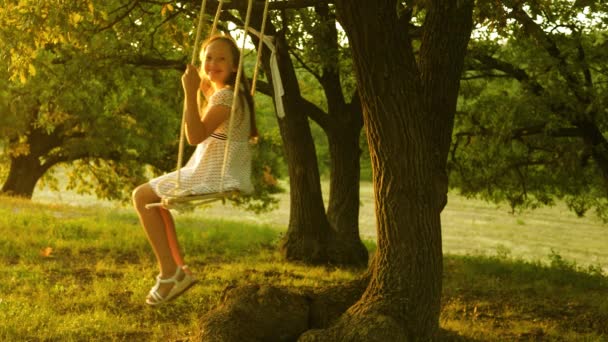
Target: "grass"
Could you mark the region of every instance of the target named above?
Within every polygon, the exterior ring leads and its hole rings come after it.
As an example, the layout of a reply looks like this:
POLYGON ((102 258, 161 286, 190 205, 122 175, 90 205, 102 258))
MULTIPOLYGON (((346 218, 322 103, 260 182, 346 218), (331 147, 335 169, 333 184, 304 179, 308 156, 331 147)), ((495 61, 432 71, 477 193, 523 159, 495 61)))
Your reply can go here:
POLYGON ((36 203, 10 198, 0 198, 0 318, 0 341, 50 340, 75 341, 90 340, 169 341, 186 339, 197 332, 198 317, 219 301, 219 297, 226 286, 253 283, 268 283, 287 286, 321 286, 350 279, 355 275, 345 270, 282 263, 275 251, 280 232, 270 226, 246 224, 214 219, 201 220, 191 215, 181 215, 177 220, 180 237, 189 264, 197 273, 205 275, 202 285, 194 287, 185 298, 161 309, 148 308, 142 302, 157 272, 155 262, 135 215, 128 210, 104 207, 79 207, 36 203))
MULTIPOLYGON (((157 272, 152 253, 132 210, 110 203, 84 199, 85 207, 65 203, 75 198, 63 193, 62 202, 53 198, 56 194, 40 191, 33 202, 0 197, 0 341, 56 340, 67 341, 99 340, 122 341, 183 341, 195 336, 199 328, 199 317, 217 304, 225 286, 252 283, 265 283, 293 287, 323 286, 353 279, 357 275, 351 271, 321 267, 312 267, 282 262, 276 252, 276 243, 280 237, 286 204, 274 213, 257 216, 239 211, 237 216, 229 206, 219 206, 176 216, 178 231, 189 266, 199 274, 205 274, 204 281, 171 305, 155 309, 146 307, 142 302, 157 272)), ((514 217, 483 203, 452 197, 443 217, 445 258, 444 289, 440 325, 467 340, 476 341, 544 340, 551 341, 608 341, 608 279, 606 275, 606 227, 591 219, 573 220, 556 208, 514 217), (591 236, 588 240, 572 241, 578 234, 591 236)), ((370 188, 363 186, 362 230, 368 229, 370 203, 365 194, 370 188)), ((365 240, 366 245, 373 249, 373 241, 365 240)))

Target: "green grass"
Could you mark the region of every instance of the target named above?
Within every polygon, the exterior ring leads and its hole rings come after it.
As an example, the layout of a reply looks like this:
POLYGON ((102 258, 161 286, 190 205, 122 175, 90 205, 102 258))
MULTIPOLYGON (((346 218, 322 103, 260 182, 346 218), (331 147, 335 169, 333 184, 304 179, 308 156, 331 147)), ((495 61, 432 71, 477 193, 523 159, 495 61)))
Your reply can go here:
POLYGON ((212 219, 200 219, 192 215, 181 215, 177 218, 178 232, 190 267, 204 277, 202 284, 195 287, 185 296, 171 305, 156 309, 146 307, 143 301, 154 280, 157 270, 153 256, 135 214, 125 208, 89 207, 43 204, 8 198, 0 198, 0 315, 0 341, 50 340, 74 341, 91 340, 122 340, 161 341, 182 340, 197 332, 198 318, 219 301, 219 297, 226 286, 253 283, 269 283, 286 286, 321 286, 351 279, 354 275, 350 272, 334 268, 312 267, 283 263, 277 254, 276 247, 280 232, 273 227, 212 219))
MULTIPOLYGON (((297 287, 324 286, 352 279, 356 275, 351 271, 286 263, 277 255, 276 246, 283 228, 287 208, 285 203, 275 212, 258 216, 225 206, 216 206, 177 216, 178 232, 189 266, 205 279, 185 295, 170 305, 159 308, 147 308, 143 302, 157 272, 153 256, 133 211, 129 208, 63 193, 60 202, 54 193, 39 191, 33 202, 0 197, 0 341, 60 340, 65 341, 99 340, 134 341, 184 341, 198 333, 200 316, 217 304, 224 288, 229 285, 260 283, 297 287)), ((445 264, 441 319, 441 326, 469 340, 482 341, 538 340, 559 341, 608 341, 608 282, 606 267, 607 227, 591 219, 577 220, 557 208, 514 216, 486 204, 452 196, 443 216, 445 264)), ((362 187, 362 230, 369 229, 371 200, 369 196, 370 186, 362 187)), ((367 248, 374 248, 373 241, 365 240, 367 248)))

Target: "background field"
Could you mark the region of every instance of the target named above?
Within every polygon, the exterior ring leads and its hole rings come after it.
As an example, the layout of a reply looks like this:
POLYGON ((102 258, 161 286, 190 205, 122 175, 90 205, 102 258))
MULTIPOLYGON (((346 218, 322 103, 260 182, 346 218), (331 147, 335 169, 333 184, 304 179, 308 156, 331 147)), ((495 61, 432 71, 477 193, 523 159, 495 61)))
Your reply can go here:
MULTIPOLYGON (((548 262, 549 256, 556 253, 583 266, 599 266, 608 274, 608 225, 593 216, 579 218, 562 204, 517 214, 511 214, 508 208, 494 205, 481 200, 467 199, 452 192, 447 206, 442 213, 443 248, 445 253, 464 255, 491 255, 506 253, 515 258, 522 258, 529 261, 539 261, 548 262)), ((258 215, 232 206, 219 203, 185 214, 184 217, 224 219, 247 223, 268 225, 280 230, 286 229, 289 217, 289 193, 279 194, 280 202, 279 207, 271 212, 258 215)), ((91 206, 101 205, 129 211, 130 208, 114 203, 100 201, 91 196, 78 195, 71 192, 58 193, 42 188, 35 193, 34 200, 45 203, 60 203, 72 205, 91 206)), ((362 238, 374 241, 376 233, 372 183, 363 182, 360 189, 361 203, 359 219, 362 238)), ((325 200, 327 200, 327 184, 324 183, 325 200)))

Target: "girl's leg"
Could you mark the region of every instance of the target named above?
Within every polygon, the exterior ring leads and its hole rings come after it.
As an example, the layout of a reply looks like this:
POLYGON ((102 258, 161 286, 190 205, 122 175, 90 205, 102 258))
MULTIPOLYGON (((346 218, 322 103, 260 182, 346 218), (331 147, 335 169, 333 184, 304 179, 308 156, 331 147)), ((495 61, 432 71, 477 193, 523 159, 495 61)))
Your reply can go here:
POLYGON ((174 260, 178 267, 184 267, 184 263, 179 243, 178 243, 176 231, 174 221, 170 211, 163 208, 159 208, 159 211, 163 220, 170 249, 174 260))
MULTIPOLYGON (((160 268, 161 278, 168 278, 174 275, 178 266, 171 249, 164 220, 160 211, 158 208, 147 209, 145 205, 151 203, 155 203, 159 201, 159 197, 155 194, 150 185, 147 183, 136 188, 133 192, 133 203, 151 246, 156 256, 160 268)), ((166 295, 170 290, 173 285, 170 283, 161 285, 159 291, 162 296, 166 295)))

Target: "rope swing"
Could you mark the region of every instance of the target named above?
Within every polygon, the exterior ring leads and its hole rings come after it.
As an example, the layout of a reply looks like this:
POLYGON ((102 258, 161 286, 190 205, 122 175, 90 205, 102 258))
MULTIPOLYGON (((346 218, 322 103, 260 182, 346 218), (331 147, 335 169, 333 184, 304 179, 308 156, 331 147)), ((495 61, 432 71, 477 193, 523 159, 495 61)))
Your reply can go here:
MULTIPOLYGON (((179 189, 181 186, 181 166, 183 163, 183 156, 185 137, 186 106, 186 102, 184 101, 182 117, 180 127, 180 134, 178 152, 177 170, 176 189, 179 189)), ((203 25, 203 19, 205 11, 206 5, 206 0, 202 0, 202 2, 199 14, 194 46, 192 52, 191 61, 192 66, 196 62, 197 52, 198 47, 200 43, 200 39, 203 25)))
MULTIPOLYGON (((229 147, 233 133, 235 112, 240 89, 240 81, 243 76, 242 71, 243 67, 245 46, 247 33, 251 31, 249 27, 251 14, 253 5, 253 0, 248 0, 248 4, 244 26, 243 30, 244 34, 240 50, 240 58, 239 58, 231 109, 228 125, 227 139, 225 146, 219 187, 219 191, 214 193, 180 196, 181 184, 181 170, 183 162, 185 139, 186 109, 186 104, 184 101, 183 113, 181 122, 175 188, 172 190, 171 195, 162 197, 160 203, 153 203, 146 206, 147 208, 156 207, 162 207, 166 209, 179 209, 190 208, 220 200, 224 202, 226 198, 233 198, 239 195, 240 191, 236 190, 224 191, 224 181, 228 157, 229 147)), ((263 33, 266 24, 269 0, 265 0, 261 30, 258 35, 260 39, 254 72, 251 90, 251 95, 255 95, 255 90, 256 80, 261 59, 261 53, 264 41, 263 33)), ((199 14, 197 28, 191 61, 192 66, 195 64, 198 52, 203 23, 203 19, 207 0, 202 0, 201 8, 199 14)), ((223 4, 226 0, 219 0, 211 31, 210 36, 214 35, 216 31, 223 4)))

